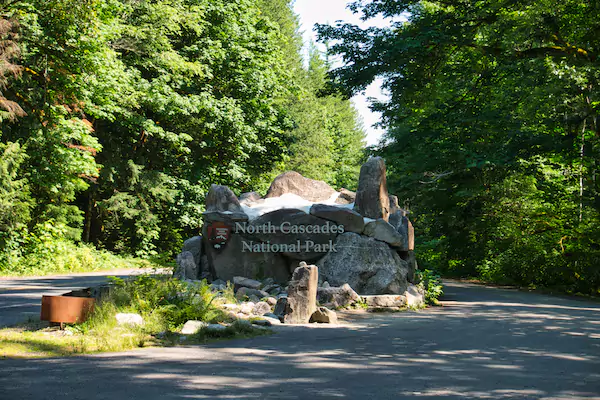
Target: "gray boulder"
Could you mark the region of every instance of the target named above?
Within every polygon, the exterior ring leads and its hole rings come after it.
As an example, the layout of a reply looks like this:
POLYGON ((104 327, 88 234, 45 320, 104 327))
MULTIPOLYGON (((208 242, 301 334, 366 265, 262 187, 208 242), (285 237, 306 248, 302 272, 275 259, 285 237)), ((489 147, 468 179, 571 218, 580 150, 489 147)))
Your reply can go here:
POLYGON ((337 324, 338 320, 337 319, 337 314, 333 311, 327 308, 323 307, 319 307, 312 315, 310 319, 310 323, 322 323, 337 324))
POLYGON ((374 239, 349 232, 338 236, 336 243, 338 253, 329 253, 317 262, 321 275, 333 286, 340 286, 347 282, 358 294, 402 294, 408 286, 407 276, 408 272, 408 264, 400 256, 385 243, 374 239))
POLYGON ((356 193, 351 191, 344 188, 343 188, 339 190, 339 195, 335 202, 338 204, 351 204, 355 202, 356 194, 356 193))
POLYGON ((347 307, 360 300, 362 298, 346 283, 339 287, 319 287, 317 291, 317 297, 320 304, 326 304, 333 308, 347 307))
POLYGON ((206 197, 206 211, 231 212, 243 212, 238 199, 232 191, 226 186, 212 184, 210 189, 206 197))
MULTIPOLYGON (((296 260, 313 260, 322 256, 330 251, 338 232, 337 225, 331 221, 320 218, 297 209, 280 209, 265 214, 253 220, 247 232, 255 232, 250 234, 255 240, 252 244, 269 243, 273 251, 276 245, 278 250, 286 256, 296 260), (264 229, 268 225, 273 229, 264 229), (284 231, 279 230, 283 226, 284 231)), ((270 275, 276 279, 277 277, 270 275)))
POLYGON ((205 253, 200 259, 199 274, 199 279, 207 279, 209 282, 214 280, 214 278, 210 269, 209 263, 208 261, 208 257, 205 253))
POLYGON ((332 221, 340 225, 342 225, 345 232, 351 232, 362 233, 365 225, 364 222, 364 218, 356 212, 347 208, 339 207, 323 204, 314 204, 310 210, 310 214, 323 219, 332 221))
POLYGON ((287 295, 286 297, 279 297, 276 304, 274 308, 273 314, 278 318, 283 321, 285 315, 289 312, 287 295))
POLYGON ((244 287, 252 289, 260 289, 261 285, 261 283, 262 282, 251 279, 244 277, 238 276, 233 277, 234 291, 236 291, 243 287, 244 287))
POLYGON ((287 193, 291 193, 299 196, 306 200, 314 202, 323 201, 330 198, 337 192, 325 182, 309 179, 294 171, 288 171, 276 177, 272 183, 267 193, 266 198, 277 197, 287 193))
POLYGON ((310 266, 303 262, 294 272, 288 287, 287 305, 284 315, 284 322, 290 324, 304 324, 309 322, 311 317, 316 310, 316 302, 318 282, 318 268, 313 265, 310 266))
POLYGON ((195 236, 186 240, 183 245, 182 252, 189 251, 193 256, 195 263, 199 268, 201 264, 202 250, 202 236, 195 236))
POLYGON ((236 292, 235 297, 240 300, 244 300, 247 297, 255 296, 256 298, 261 299, 269 296, 269 294, 263 291, 255 289, 245 288, 247 287, 242 287, 236 292))
POLYGON ((395 229, 399 233, 406 238, 405 243, 398 249, 402 251, 414 250, 414 229, 410 221, 406 215, 406 211, 402 210, 399 210, 394 213, 390 215, 389 222, 395 229))
POLYGON ((367 218, 388 220, 390 207, 389 202, 389 197, 386 184, 386 170, 384 160, 380 157, 372 157, 361 167, 354 209, 360 214, 367 218))
POLYGON ((402 250, 408 246, 407 236, 398 231, 389 223, 382 219, 378 219, 366 224, 363 233, 364 235, 372 237, 377 240, 385 242, 394 247, 402 250))
MULTIPOLYGON (((251 321, 251 324, 263 327, 269 327, 273 325, 269 318, 265 318, 261 319, 256 319, 251 321)), ((278 319, 277 322, 279 322, 278 319)))
POLYGON ((192 253, 188 251, 184 251, 178 255, 176 260, 177 266, 174 272, 174 277, 184 280, 183 279, 197 280, 199 273, 198 269, 199 269, 194 260, 194 257, 192 253))

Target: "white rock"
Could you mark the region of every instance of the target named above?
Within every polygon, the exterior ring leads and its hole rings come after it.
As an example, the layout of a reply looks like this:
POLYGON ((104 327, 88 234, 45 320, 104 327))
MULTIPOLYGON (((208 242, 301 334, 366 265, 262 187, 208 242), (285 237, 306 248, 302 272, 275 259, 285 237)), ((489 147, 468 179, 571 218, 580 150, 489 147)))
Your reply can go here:
POLYGON ((224 304, 220 307, 225 310, 235 311, 239 310, 240 306, 237 304, 233 304, 227 303, 229 304, 224 304))
POLYGON ((144 324, 144 321, 141 315, 134 313, 119 313, 115 315, 117 322, 120 325, 124 325, 139 326, 144 324))
POLYGON ((192 320, 188 320, 184 325, 181 330, 181 334, 188 335, 194 334, 204 327, 208 326, 208 323, 202 321, 192 320))
POLYGON ((277 299, 276 298, 271 296, 266 299, 266 301, 270 306, 274 306, 277 302, 277 299))
POLYGON ((254 306, 252 310, 252 314, 261 316, 266 313, 270 313, 271 311, 271 306, 266 302, 259 302, 254 305, 254 306))
POLYGON ((404 295, 406 299, 407 306, 413 308, 420 308, 425 306, 425 297, 423 292, 417 287, 415 285, 409 284, 409 288, 405 291, 404 295))
POLYGON ((255 304, 254 302, 245 302, 241 304, 240 311, 241 313, 250 315, 251 314, 252 314, 255 304))

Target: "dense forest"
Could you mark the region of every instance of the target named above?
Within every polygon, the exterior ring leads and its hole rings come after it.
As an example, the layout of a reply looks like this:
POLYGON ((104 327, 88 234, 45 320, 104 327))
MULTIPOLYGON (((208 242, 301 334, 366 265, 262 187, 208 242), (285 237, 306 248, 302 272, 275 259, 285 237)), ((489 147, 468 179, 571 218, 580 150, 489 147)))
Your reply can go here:
POLYGON ((387 136, 376 150, 388 163, 390 186, 411 210, 416 231, 421 266, 436 267, 447 275, 480 277, 486 280, 538 286, 549 286, 568 291, 599 295, 600 285, 600 187, 599 174, 600 128, 598 121, 600 110, 600 2, 575 0, 489 0, 479 1, 445 0, 439 1, 375 0, 354 2, 351 7, 367 19, 381 15, 395 22, 391 28, 363 30, 350 24, 319 27, 320 38, 334 43, 331 52, 342 57, 346 66, 333 71, 335 86, 347 94, 363 89, 376 77, 381 77, 390 97, 373 106, 382 112, 387 136))
POLYGON ((0 271, 37 271, 58 260, 61 254, 76 254, 85 248, 87 258, 105 251, 144 258, 162 256, 169 260, 185 238, 199 232, 204 197, 211 182, 228 185, 238 193, 249 190, 265 191, 272 178, 284 170, 294 170, 337 187, 355 188, 360 163, 371 153, 386 159, 390 191, 398 196, 414 222, 420 267, 436 269, 448 276, 477 277, 486 281, 558 288, 565 291, 596 295, 600 293, 600 206, 599 157, 600 3, 580 0, 494 0, 472 1, 360 0, 349 5, 366 20, 379 15, 389 19, 390 27, 365 29, 349 24, 318 26, 319 37, 343 66, 334 65, 312 45, 308 61, 303 59, 299 24, 288 0, 81 0, 12 0, 0 5, 0 271), (382 78, 389 98, 373 104, 387 133, 378 145, 365 150, 363 126, 349 98, 378 78, 382 78))
POLYGON ((199 232, 205 194, 211 183, 226 184, 239 193, 248 190, 265 190, 274 175, 292 168, 308 177, 324 180, 334 186, 353 188, 363 156, 364 134, 361 123, 350 101, 333 92, 325 93, 328 67, 325 56, 312 47, 309 60, 303 60, 299 24, 288 0, 179 0, 159 1, 109 0, 12 0, 0 5, 0 270, 11 272, 39 272, 59 262, 65 269, 82 261, 78 254, 95 260, 95 248, 140 257, 160 256, 169 260, 180 250, 183 240, 199 232))

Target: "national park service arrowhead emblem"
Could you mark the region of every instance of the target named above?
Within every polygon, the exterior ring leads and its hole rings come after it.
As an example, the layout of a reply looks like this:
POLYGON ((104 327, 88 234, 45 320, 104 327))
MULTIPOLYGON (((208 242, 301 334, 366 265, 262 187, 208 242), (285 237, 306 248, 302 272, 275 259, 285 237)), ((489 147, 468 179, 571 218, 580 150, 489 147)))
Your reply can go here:
POLYGON ((230 237, 231 233, 231 227, 223 222, 212 222, 207 226, 208 241, 216 250, 224 248, 230 237))

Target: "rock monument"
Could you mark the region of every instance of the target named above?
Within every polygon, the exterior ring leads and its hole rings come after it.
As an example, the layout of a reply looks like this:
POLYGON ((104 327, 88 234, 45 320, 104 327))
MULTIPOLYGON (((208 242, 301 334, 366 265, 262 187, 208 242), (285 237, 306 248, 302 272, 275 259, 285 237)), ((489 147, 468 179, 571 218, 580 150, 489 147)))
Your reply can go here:
MULTIPOLYGON (((299 281, 291 275, 305 261, 318 267, 320 281, 336 287, 347 287, 361 295, 404 294, 411 285, 417 267, 414 254, 414 231, 406 212, 399 207, 397 197, 389 194, 387 189, 385 164, 381 157, 372 157, 362 166, 356 193, 343 189, 337 191, 324 182, 306 178, 296 172, 287 172, 275 178, 264 198, 255 192, 245 193, 238 198, 227 186, 212 185, 207 197, 202 234, 186 241, 182 253, 177 259, 179 267, 175 273, 181 278, 232 281, 234 277, 261 279, 269 278, 283 286, 299 281)), ((303 315, 298 318, 304 320, 311 314, 303 315)))

